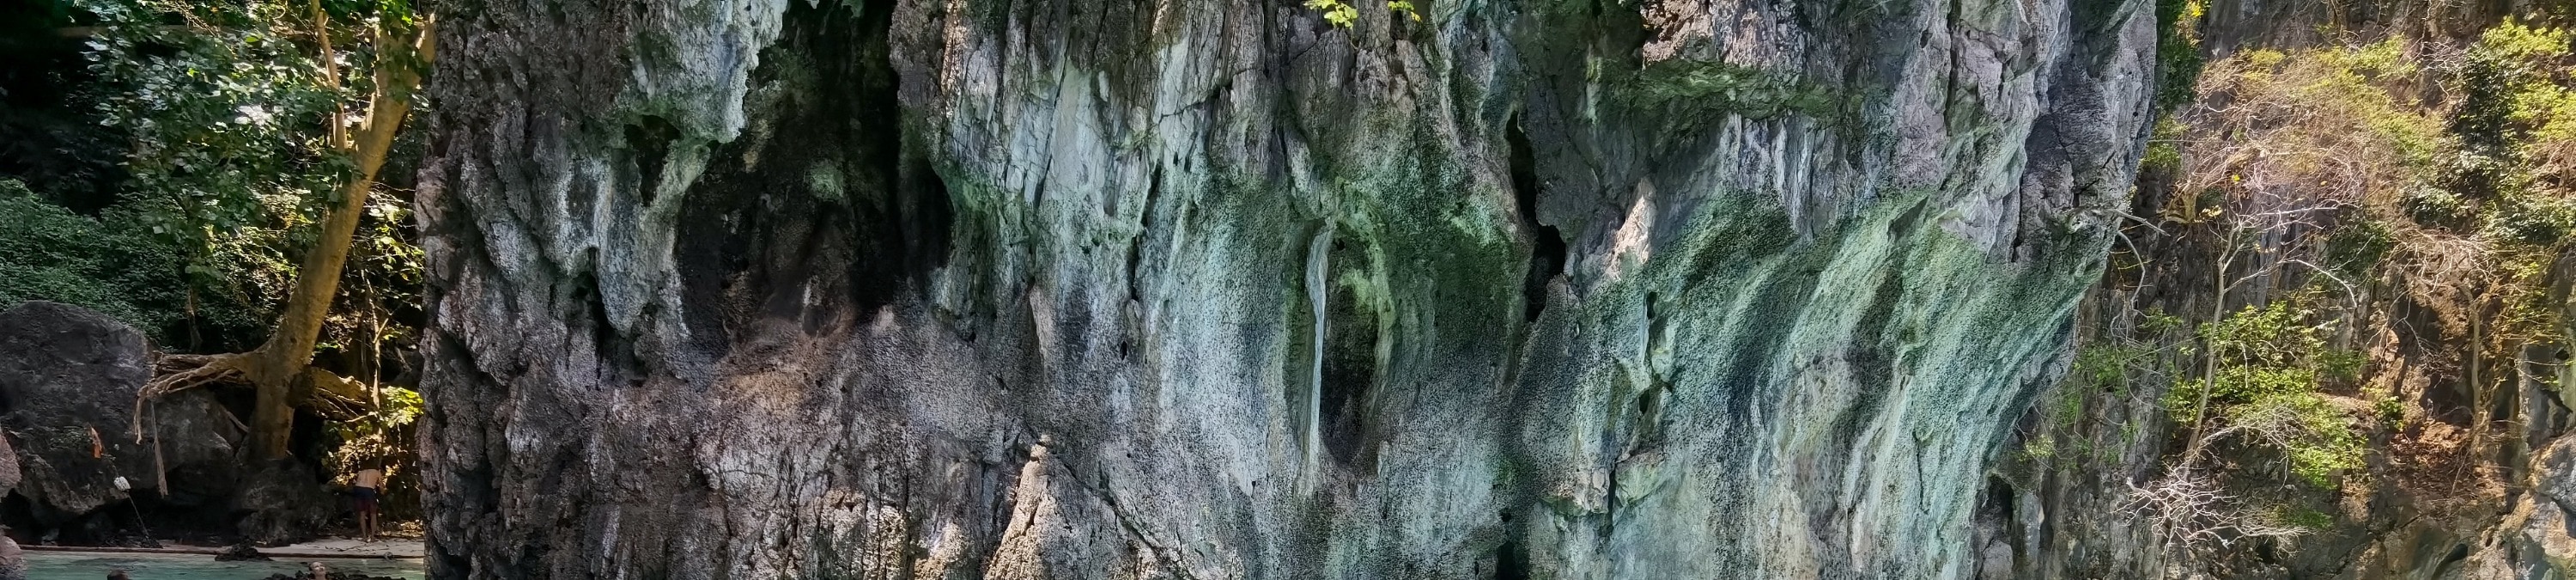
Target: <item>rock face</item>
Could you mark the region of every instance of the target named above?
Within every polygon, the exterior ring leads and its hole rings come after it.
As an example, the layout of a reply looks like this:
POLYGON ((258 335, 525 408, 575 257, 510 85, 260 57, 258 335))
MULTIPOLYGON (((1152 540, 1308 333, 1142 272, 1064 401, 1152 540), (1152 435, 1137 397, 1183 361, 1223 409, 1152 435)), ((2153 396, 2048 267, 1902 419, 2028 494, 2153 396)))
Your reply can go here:
MULTIPOLYGON (((0 535, 0 580, 24 580, 26 576, 26 566, 20 549, 14 541, 5 535, 0 535)), ((8 442, 6 436, 0 436, 0 497, 5 497, 13 490, 22 478, 15 451, 8 442)))
POLYGON ((419 195, 433 284, 424 445, 433 573, 441 577, 1158 578, 1959 578, 1975 574, 1968 527, 1987 464, 2035 388, 2061 373, 2072 307, 2097 274, 2146 124, 2154 18, 2144 1, 1764 3, 1415 2, 1419 18, 1362 0, 1349 30, 1293 3, 1260 1, 850 2, 651 0, 626 3, 457 3, 443 11, 432 144, 419 195))
POLYGON ((261 468, 245 458, 244 428, 210 388, 185 391, 155 400, 145 409, 148 437, 137 444, 132 423, 136 392, 150 376, 151 349, 140 333, 111 318, 78 307, 48 302, 30 302, 0 313, 0 423, 19 444, 18 458, 25 476, 15 492, 26 499, 31 524, 44 530, 71 528, 70 538, 90 543, 119 541, 122 516, 129 498, 139 494, 151 507, 146 525, 230 529, 250 542, 275 543, 310 538, 339 511, 340 504, 309 467, 293 460, 261 468), (113 482, 123 476, 132 492, 118 489, 113 482))
POLYGON ((0 404, 0 422, 17 441, 24 478, 15 493, 26 498, 36 524, 49 527, 70 522, 106 505, 124 502, 127 494, 113 485, 114 478, 125 476, 133 483, 152 474, 150 447, 134 444, 129 420, 136 390, 149 378, 150 350, 142 334, 112 318, 78 307, 36 300, 0 313, 0 404))
POLYGON ((281 545, 313 539, 351 504, 337 495, 314 466, 302 461, 289 459, 241 469, 239 487, 225 506, 237 517, 232 525, 236 535, 242 541, 265 546, 281 545))

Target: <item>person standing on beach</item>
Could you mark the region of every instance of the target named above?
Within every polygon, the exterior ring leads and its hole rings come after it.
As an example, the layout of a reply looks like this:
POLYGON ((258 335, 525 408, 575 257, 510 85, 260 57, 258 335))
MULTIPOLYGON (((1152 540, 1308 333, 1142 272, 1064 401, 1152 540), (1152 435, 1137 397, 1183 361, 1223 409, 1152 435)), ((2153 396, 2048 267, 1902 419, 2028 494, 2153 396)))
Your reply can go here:
POLYGON ((356 501, 356 513, 361 533, 365 542, 374 542, 377 531, 377 506, 383 483, 383 472, 375 468, 367 468, 356 473, 353 478, 351 491, 356 501))

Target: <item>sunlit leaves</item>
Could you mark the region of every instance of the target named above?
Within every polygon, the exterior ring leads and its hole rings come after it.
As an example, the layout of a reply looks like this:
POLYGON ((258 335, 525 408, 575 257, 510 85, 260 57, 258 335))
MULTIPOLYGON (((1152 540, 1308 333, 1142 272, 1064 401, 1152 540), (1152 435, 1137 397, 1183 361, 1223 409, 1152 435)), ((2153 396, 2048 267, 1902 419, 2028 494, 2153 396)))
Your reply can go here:
MULTIPOLYGON (((406 0, 252 0, 240 3, 182 0, 71 0, 97 22, 84 48, 99 84, 94 90, 102 121, 129 137, 124 163, 130 174, 120 197, 140 229, 180 249, 186 284, 237 303, 275 307, 295 280, 298 256, 316 240, 316 225, 354 172, 332 129, 359 123, 373 81, 375 27, 384 22, 407 28, 416 18, 406 0)), ((387 299, 413 299, 398 289, 417 287, 418 252, 396 228, 407 219, 400 196, 378 189, 356 244, 348 280, 374 280, 387 299)))
POLYGON ((88 44, 92 67, 105 89, 99 103, 106 123, 121 126, 131 139, 125 197, 155 232, 189 251, 190 270, 201 285, 222 286, 231 273, 261 270, 282 261, 285 248, 269 245, 298 222, 307 203, 336 184, 346 164, 325 147, 316 130, 349 95, 324 87, 311 55, 296 44, 277 40, 298 35, 294 23, 310 23, 282 2, 181 3, 152 0, 81 0, 78 5, 98 16, 100 27, 88 44))
POLYGON ((2352 414, 2335 404, 2322 392, 2328 380, 2353 377, 2361 363, 2360 356, 2328 347, 2329 324, 2317 323, 2318 313, 2306 304, 2313 299, 2301 297, 2244 309, 2199 328, 2213 375, 2178 381, 2166 394, 2164 404, 2170 417, 2185 424, 2200 425, 2210 439, 2232 434, 2281 453, 2293 476, 2321 487, 2331 487, 2337 474, 2361 467, 2366 448, 2352 414))
MULTIPOLYGON (((1349 28, 1356 22, 1359 16, 1358 9, 1350 4, 1349 0, 1305 0, 1303 7, 1321 12, 1326 22, 1337 28, 1349 28)), ((1400 14, 1416 22, 1422 21, 1423 17, 1414 2, 1406 0, 1394 0, 1387 3, 1387 7, 1390 11, 1400 14)))

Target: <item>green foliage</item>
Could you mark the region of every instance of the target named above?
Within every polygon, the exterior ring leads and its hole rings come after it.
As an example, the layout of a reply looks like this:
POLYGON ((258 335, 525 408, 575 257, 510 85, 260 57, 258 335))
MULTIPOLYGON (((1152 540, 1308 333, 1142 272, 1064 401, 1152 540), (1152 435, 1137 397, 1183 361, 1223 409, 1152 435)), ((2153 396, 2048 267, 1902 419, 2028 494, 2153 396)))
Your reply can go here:
MULTIPOLYGON (((418 303, 420 252, 406 241, 407 210, 399 192, 356 189, 351 133, 360 131, 381 62, 419 66, 374 53, 378 41, 405 47, 419 24, 406 0, 246 0, 232 3, 179 0, 66 0, 91 26, 80 41, 90 84, 77 89, 95 109, 96 132, 124 140, 114 150, 123 172, 114 204, 85 205, 87 217, 47 203, 10 182, 0 191, 0 303, 39 298, 86 304, 137 323, 171 350, 242 350, 262 343, 298 273, 298 258, 317 242, 318 222, 338 207, 363 207, 336 305, 345 313, 324 319, 321 341, 363 348, 316 358, 316 364, 372 384, 382 339, 404 335, 399 311, 418 303), (218 339, 199 344, 198 330, 213 330, 218 339)), ((327 433, 340 439, 332 463, 402 463, 421 404, 412 390, 385 390, 385 406, 358 420, 329 424, 327 433)), ((298 332, 293 351, 272 353, 306 358, 298 332)), ((403 132, 368 131, 367 136, 403 136, 403 132)), ((310 330, 310 318, 289 326, 310 330)), ((399 175, 400 160, 384 169, 399 175)))
POLYGON ((2369 271, 2380 263, 2394 247, 2395 241, 2392 232, 2384 222, 2364 218, 2341 224, 2329 234, 2324 252, 2325 266, 2348 279, 2365 277, 2369 271))
MULTIPOLYGON (((2166 219, 2195 224, 2222 217, 2233 202, 2264 199, 2289 200, 2318 207, 2387 207, 2399 192, 2433 193, 2428 186, 2453 143, 2409 87, 2425 70, 2410 58, 2402 38, 2373 43, 2286 51, 2250 49, 2207 65, 2197 89, 2204 104, 2188 110, 2181 120, 2188 128, 2182 138, 2178 193, 2162 212, 2166 219)), ((2419 194, 2404 202, 2426 213, 2450 213, 2457 205, 2444 198, 2419 194)))
POLYGON ((88 307, 130 324, 154 340, 159 348, 177 351, 205 348, 230 349, 246 346, 229 338, 252 336, 269 325, 267 310, 220 293, 191 296, 182 274, 186 265, 178 248, 143 228, 132 207, 109 207, 96 218, 80 215, 47 201, 13 181, 0 179, 0 309, 28 300, 45 300, 88 307))
POLYGON ((2042 462, 2052 459, 2056 456, 2056 446, 2053 438, 2046 435, 2041 435, 2030 439, 2024 443, 2021 453, 2025 461, 2042 462))
POLYGON ((2158 310, 2150 310, 2145 313, 2141 322, 2138 327, 2138 333, 2146 335, 2157 335, 2185 328, 2187 322, 2178 316, 2158 310))
POLYGON ((2232 315, 2202 326, 2200 333, 2209 346, 2213 356, 2229 357, 2237 365, 2298 366, 2311 354, 2325 350, 2325 326, 2305 324, 2313 311, 2295 299, 2279 301, 2260 307, 2247 307, 2232 315))
POLYGON ((2118 346, 2087 346, 2079 349, 2069 374, 2069 379, 2080 385, 2097 388, 2126 383, 2125 353, 2118 346))
POLYGON ((2576 81, 2568 70, 2576 65, 2570 53, 2571 36, 2566 30, 2533 27, 2509 21, 2487 29, 2467 52, 2451 88, 2461 96, 2451 121, 2451 130, 2460 136, 2461 148, 2447 169, 2443 185, 2457 197, 2486 202, 2480 235, 2489 239, 2531 246, 2550 246, 2576 233, 2576 203, 2568 200, 2570 187, 2576 187, 2576 81))
POLYGON ((2178 381, 2163 400, 2169 416, 2186 424, 2202 424, 2209 433, 2245 433, 2254 441, 2279 451, 2293 476, 2321 487, 2331 487, 2336 474, 2361 467, 2366 450, 2352 417, 2321 393, 2326 377, 2339 374, 2358 375, 2360 356, 2328 348, 2325 338, 2329 326, 2308 323, 2316 314, 2301 297, 2243 310, 2201 327, 2200 334, 2214 363, 2211 376, 2178 381))
POLYGON ((381 405, 373 412, 353 420, 332 422, 327 430, 341 443, 330 453, 330 464, 337 473, 349 473, 365 467, 407 462, 413 428, 425 409, 423 400, 417 391, 399 387, 383 387, 381 391, 381 405))
POLYGON ((2363 467, 2366 450, 2361 436, 2347 413, 2317 392, 2264 393, 2245 403, 2229 407, 2227 420, 2236 425, 2246 426, 2283 453, 2292 475, 2317 487, 2332 488, 2336 474, 2363 467), (2278 422, 2271 425, 2259 425, 2266 421, 2278 422))
POLYGON ((2576 202, 2564 197, 2543 194, 2524 188, 2510 188, 2499 192, 2498 198, 2486 216, 2485 233, 2487 238, 2545 247, 2567 238, 2571 231, 2576 231, 2576 202))
POLYGON ((321 135, 342 96, 326 88, 312 57, 292 39, 309 35, 291 26, 311 23, 282 2, 183 3, 154 0, 75 0, 76 6, 97 16, 97 32, 87 42, 91 71, 100 82, 97 104, 102 121, 130 137, 125 164, 130 177, 121 187, 123 220, 151 235, 185 266, 172 287, 272 312, 294 277, 293 253, 310 210, 336 182, 346 164, 331 155, 321 135))
POLYGON ((2575 130, 2576 119, 2561 114, 2576 106, 2576 98, 2560 83, 2569 54, 2569 34, 2564 30, 2536 28, 2509 20, 2486 30, 2468 51, 2455 89, 2463 94, 2463 105, 2454 120, 2454 130, 2462 135, 2473 154, 2514 155, 2515 145, 2528 140, 2535 131, 2557 132, 2575 130))
POLYGON ((2198 0, 2157 0, 2158 32, 2157 61, 2160 86, 2155 100, 2160 110, 2171 110, 2191 101, 2195 96, 2195 86, 2205 63, 2199 47, 2198 24, 2204 14, 2204 4, 2198 0))
POLYGON ((326 462, 331 472, 345 476, 370 468, 385 470, 387 479, 388 516, 398 518, 418 517, 417 495, 418 477, 410 467, 417 464, 413 443, 417 438, 418 419, 425 413, 425 403, 416 390, 390 386, 381 388, 379 406, 372 413, 353 419, 328 423, 327 434, 337 442, 329 453, 326 462))
POLYGON ((2088 393, 2082 390, 2066 389, 2058 395, 2058 407, 2056 411, 2061 423, 2073 423, 2082 419, 2086 410, 2088 393))
POLYGON ((311 19, 286 2, 186 3, 151 0, 79 0, 80 7, 97 15, 100 31, 88 43, 93 72, 108 89, 99 102, 106 123, 123 129, 131 138, 126 195, 153 232, 190 251, 189 260, 212 269, 220 256, 248 249, 224 243, 239 231, 287 227, 280 216, 306 215, 307 204, 324 202, 347 168, 326 142, 328 124, 356 94, 347 87, 329 88, 311 49, 294 41, 310 35, 311 19))
POLYGON ((170 260, 166 245, 114 218, 105 222, 73 213, 44 200, 15 181, 0 179, 0 309, 30 300, 46 300, 82 306, 122 320, 148 332, 165 327, 176 313, 165 309, 173 301, 178 265, 170 260))
MULTIPOLYGON (((2148 343, 2121 343, 2088 345, 2078 349, 2067 380, 2086 391, 2121 393, 2128 391, 2131 376, 2137 371, 2140 364, 2158 356, 2162 350, 2157 345, 2148 343)), ((2151 313, 2137 333, 2151 336, 2162 332, 2149 328, 2170 317, 2151 313)))
POLYGON ((2321 377, 2334 381, 2351 382, 2359 380, 2363 369, 2368 362, 2365 354, 2357 350, 2334 348, 2329 348, 2315 354, 2321 377))
MULTIPOLYGON (((2298 92, 2349 108, 2359 127, 2377 137, 2410 167, 2427 167, 2446 142, 2431 123, 2408 103, 2398 99, 2389 87, 2393 84, 2407 82, 2419 75, 2422 69, 2407 56, 2405 42, 2392 38, 2378 43, 2312 53, 2323 77, 2298 92)), ((2305 80, 2293 75, 2284 80, 2305 80)))
MULTIPOLYGON (((2575 34, 2509 21, 2489 28, 2463 52, 2400 35, 2363 42, 2328 30, 2328 45, 2282 50, 2248 49, 2205 64, 2193 105, 2177 114, 2175 127, 2159 124, 2143 161, 2149 172, 2175 168, 2160 216, 2169 223, 2218 225, 2181 234, 2254 259, 2236 290, 2216 292, 2224 299, 2250 299, 2260 287, 2311 289, 2222 316, 2196 330, 2202 347, 2188 376, 2171 378, 2162 406, 2190 438, 2177 477, 2205 474, 2241 490, 2283 478, 2325 488, 2367 464, 2370 430, 2398 430, 2415 410, 2389 380, 2365 380, 2370 361, 2362 352, 2330 347, 2328 320, 2359 320, 2392 325, 2404 341, 2455 340, 2365 312, 2323 312, 2324 308, 2384 309, 2390 296, 2480 318, 2479 345, 2448 344, 2493 362, 2534 345, 2563 343, 2565 298, 2550 295, 2564 281, 2553 274, 2576 231, 2576 87, 2575 34), (2207 453, 2224 453, 2228 462, 2204 467, 2207 453)), ((2171 29, 2160 41, 2160 71, 2178 67, 2175 37, 2188 37, 2188 0, 2159 2, 2160 19, 2171 29)), ((2276 518, 2304 528, 2333 526, 2328 514, 2291 512, 2276 518)))
POLYGON ((2400 428, 2405 416, 2405 402, 2384 386, 2375 386, 2364 389, 2364 397, 2376 419, 2392 428, 2400 428))
POLYGON ((2283 506, 2277 519, 2288 525, 2319 532, 2332 530, 2335 523, 2335 515, 2326 512, 2301 506, 2283 506))
POLYGON ((2440 227, 2458 227, 2474 220, 2477 216, 2477 210, 2470 202, 2447 188, 2417 187, 2408 190, 2400 200, 2401 206, 2407 216, 2420 225, 2440 227))
MULTIPOLYGON (((229 350, 258 344, 297 275, 297 256, 314 242, 318 223, 351 174, 352 165, 335 143, 363 114, 372 79, 374 29, 412 25, 415 14, 403 0, 326 0, 318 5, 291 0, 214 3, 167 0, 70 0, 96 20, 96 32, 85 42, 101 123, 130 137, 124 162, 127 173, 113 222, 151 238, 184 276, 165 282, 167 290, 196 296, 196 303, 241 306, 188 312, 185 305, 158 313, 164 317, 194 314, 193 324, 221 331, 204 348, 229 350), (326 69, 321 59, 325 39, 337 65, 326 69)), ((344 274, 343 289, 368 289, 375 305, 417 301, 419 254, 407 241, 405 202, 380 191, 370 198, 344 274)), ((324 345, 343 344, 360 326, 344 316, 328 322, 324 345)))
POLYGON ((2184 137, 2186 126, 2169 116, 2159 119, 2150 137, 2141 164, 2142 172, 2167 173, 2179 170, 2182 162, 2181 141, 2184 137))
POLYGON ((1357 19, 1357 9, 1343 0, 1306 0, 1303 6, 1322 12, 1326 21, 1335 27, 1348 28, 1357 19))
MULTIPOLYGON (((2565 299, 2553 296, 2551 286, 2560 252, 2548 249, 2518 248, 2495 249, 2490 256, 2492 266, 2486 271, 2496 282, 2491 294, 2499 307, 2489 322, 2488 337, 2492 345, 2513 344, 2546 344, 2563 342, 2565 338, 2560 314, 2566 306, 2565 299)), ((2555 381, 2551 373, 2542 373, 2537 379, 2544 381, 2555 381)))
MULTIPOLYGON (((1356 21, 1359 14, 1357 8, 1351 5, 1348 0, 1305 0, 1304 7, 1321 12, 1328 23, 1337 28, 1350 28, 1356 21)), ((1387 3, 1388 10, 1406 15, 1410 20, 1418 22, 1424 19, 1413 3, 1407 0, 1394 0, 1387 3)))

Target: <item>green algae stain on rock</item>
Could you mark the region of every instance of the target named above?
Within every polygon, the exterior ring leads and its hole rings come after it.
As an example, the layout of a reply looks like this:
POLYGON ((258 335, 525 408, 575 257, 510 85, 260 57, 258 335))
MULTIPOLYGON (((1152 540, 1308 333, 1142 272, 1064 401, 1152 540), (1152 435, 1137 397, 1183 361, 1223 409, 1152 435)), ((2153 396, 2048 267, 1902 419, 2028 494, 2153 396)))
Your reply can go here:
POLYGON ((1647 111, 1671 115, 1676 122, 1687 123, 1731 114, 1760 120, 1794 113, 1820 119, 1834 118, 1842 109, 1834 87, 1802 79, 1798 74, 1722 63, 1685 60, 1672 60, 1649 64, 1633 74, 1624 87, 1635 105, 1647 111))

